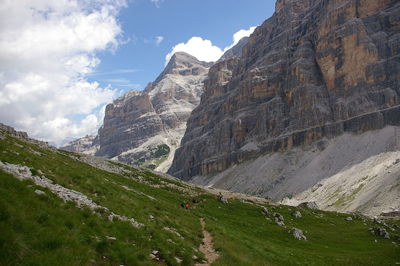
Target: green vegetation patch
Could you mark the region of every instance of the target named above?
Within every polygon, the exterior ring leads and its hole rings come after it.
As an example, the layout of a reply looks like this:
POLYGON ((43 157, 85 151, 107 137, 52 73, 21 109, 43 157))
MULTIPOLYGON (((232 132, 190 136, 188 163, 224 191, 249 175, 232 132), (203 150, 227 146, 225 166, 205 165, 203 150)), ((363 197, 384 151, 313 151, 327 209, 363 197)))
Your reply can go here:
POLYGON ((132 218, 146 226, 139 228, 133 227, 130 223, 117 220, 109 221, 103 209, 94 211, 84 208, 78 208, 73 202, 65 202, 47 189, 37 186, 29 181, 20 181, 11 175, 0 170, 0 265, 179 265, 193 265, 202 261, 205 256, 198 250, 203 237, 199 218, 205 218, 206 228, 213 236, 215 248, 221 256, 213 265, 393 265, 400 261, 399 231, 389 231, 392 239, 387 239, 371 234, 367 228, 378 227, 370 220, 354 215, 352 221, 345 220, 349 215, 283 206, 266 206, 271 214, 264 217, 261 205, 231 199, 228 204, 221 203, 215 196, 176 180, 162 177, 149 171, 114 162, 108 163, 123 170, 124 174, 115 174, 95 168, 79 161, 75 154, 47 149, 13 138, 9 137, 0 140, 0 161, 9 163, 28 166, 35 175, 40 173, 59 185, 81 192, 98 204, 117 214, 132 218), (307 241, 296 240, 289 232, 294 226, 304 231, 307 241), (272 213, 279 213, 284 217, 285 227, 277 226, 272 213), (293 210, 299 210, 304 217, 297 219, 292 216, 293 210), (180 203, 190 203, 190 209, 182 208, 180 203), (44 195, 35 194, 36 189, 43 190, 44 195), (149 257, 153 251, 157 251, 155 257, 149 257))

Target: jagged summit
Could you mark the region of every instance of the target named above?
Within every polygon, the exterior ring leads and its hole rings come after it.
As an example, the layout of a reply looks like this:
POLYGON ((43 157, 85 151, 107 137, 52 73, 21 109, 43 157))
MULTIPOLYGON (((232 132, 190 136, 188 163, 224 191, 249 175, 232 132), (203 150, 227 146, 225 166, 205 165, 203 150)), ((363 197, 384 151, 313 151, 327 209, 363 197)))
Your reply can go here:
POLYGON ((185 52, 176 52, 171 58, 169 62, 169 63, 173 63, 189 65, 192 62, 203 62, 199 60, 194 56, 185 52))
POLYGON ((187 53, 183 52, 178 52, 173 55, 162 73, 158 77, 155 82, 156 83, 163 79, 167 74, 180 75, 186 76, 189 75, 200 75, 205 74, 204 68, 210 68, 213 63, 201 61, 195 57, 187 53))
POLYGON ((186 129, 186 122, 192 110, 199 104, 204 80, 212 63, 203 62, 186 53, 180 52, 174 54, 167 66, 154 82, 149 83, 143 91, 130 91, 107 106, 103 127, 99 129, 99 136, 100 148, 95 155, 110 158, 135 165, 139 165, 165 172, 169 167, 177 148, 186 129))

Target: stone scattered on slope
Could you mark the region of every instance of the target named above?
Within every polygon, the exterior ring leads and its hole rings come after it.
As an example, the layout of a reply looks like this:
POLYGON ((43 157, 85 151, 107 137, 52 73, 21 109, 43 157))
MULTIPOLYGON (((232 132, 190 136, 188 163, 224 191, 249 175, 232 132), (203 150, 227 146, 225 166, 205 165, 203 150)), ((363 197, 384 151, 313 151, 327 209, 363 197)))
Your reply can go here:
POLYGON ((292 233, 293 237, 298 240, 307 240, 306 236, 303 233, 303 231, 297 228, 293 228, 292 233))
POLYGON ((349 216, 350 217, 348 217, 344 220, 348 221, 352 221, 353 219, 353 218, 349 216))
POLYGON ((269 210, 265 207, 263 207, 262 210, 262 214, 265 216, 269 216, 269 210))
POLYGON ((296 211, 292 213, 292 216, 296 218, 302 218, 302 216, 301 212, 296 210, 296 211))
POLYGON ((301 207, 310 209, 314 210, 318 210, 319 208, 317 204, 318 203, 311 201, 313 202, 304 202, 298 205, 298 207, 301 207))
POLYGON ((0 168, 9 173, 14 175, 17 179, 21 180, 32 180, 36 185, 47 188, 54 193, 60 198, 66 201, 71 201, 76 203, 78 207, 87 207, 93 210, 93 211, 101 209, 108 213, 108 218, 111 222, 114 219, 130 222, 133 226, 138 228, 144 226, 144 225, 136 221, 132 218, 130 218, 116 214, 112 212, 107 208, 97 204, 83 194, 77 191, 69 189, 57 184, 54 184, 53 181, 43 176, 40 177, 32 175, 31 170, 26 166, 17 165, 6 163, 0 162, 0 168))
POLYGON ((41 190, 36 189, 34 192, 38 195, 45 195, 45 192, 41 190))
POLYGON ((284 223, 284 218, 281 214, 277 213, 273 213, 275 214, 273 215, 275 218, 275 222, 278 226, 282 226, 286 225, 284 223))
POLYGON ((385 228, 370 228, 370 231, 371 233, 387 239, 390 239, 390 235, 385 228))
POLYGON ((225 197, 220 193, 218 196, 218 200, 222 203, 227 204, 228 202, 227 198, 225 197))

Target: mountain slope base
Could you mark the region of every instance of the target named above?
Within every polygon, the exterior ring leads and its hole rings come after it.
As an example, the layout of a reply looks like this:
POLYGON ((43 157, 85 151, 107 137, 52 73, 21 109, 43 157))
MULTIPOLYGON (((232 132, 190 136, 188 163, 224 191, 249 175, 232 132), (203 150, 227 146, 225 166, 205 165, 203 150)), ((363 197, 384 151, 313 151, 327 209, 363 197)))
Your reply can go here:
POLYGON ((387 225, 377 225, 364 216, 352 215, 352 222, 345 219, 350 215, 284 206, 275 206, 248 200, 244 197, 224 203, 207 191, 171 178, 156 175, 149 171, 102 159, 94 158, 90 165, 85 163, 90 157, 36 145, 25 139, 0 133, 0 161, 4 163, 25 166, 36 176, 43 176, 64 187, 81 193, 98 204, 117 214, 133 218, 145 226, 136 229, 128 222, 107 219, 102 210, 80 208, 71 202, 64 202, 49 190, 36 185, 29 180, 21 181, 7 173, 0 171, 0 245, 0 265, 36 264, 45 265, 153 265, 164 264, 171 265, 205 263, 205 257, 199 250, 203 237, 200 218, 204 218, 207 231, 213 236, 213 246, 221 257, 212 265, 274 265, 309 264, 328 265, 359 264, 389 265, 400 261, 398 221, 386 221, 387 225), (389 232, 391 239, 386 239, 370 233, 368 228, 383 227, 389 232), (307 241, 298 241, 288 232, 299 227, 307 237, 307 241), (282 228, 275 223, 275 212, 284 217, 285 224, 282 228), (295 218, 291 215, 296 210, 302 212, 302 218, 295 218), (180 206, 182 202, 189 202, 191 206, 187 210, 180 206), (263 208, 268 208, 269 214, 263 214, 263 208))
MULTIPOLYGON (((373 172, 374 163, 368 163, 369 159, 389 152, 394 157, 382 157, 382 164, 390 165, 399 157, 400 143, 400 127, 389 126, 382 129, 370 131, 360 134, 352 134, 348 133, 332 139, 324 138, 312 145, 292 149, 288 151, 269 154, 244 162, 238 166, 234 166, 223 172, 214 176, 204 177, 195 177, 191 181, 198 184, 244 193, 271 198, 277 202, 285 198, 291 198, 305 191, 315 190, 314 186, 319 186, 318 182, 340 174, 344 180, 353 180, 353 172, 347 170, 359 164, 363 167, 363 172, 373 172)), ((369 180, 365 180, 366 185, 365 189, 370 185, 375 184, 372 195, 368 190, 360 190, 356 196, 346 204, 336 209, 333 205, 329 210, 345 211, 360 211, 369 215, 377 215, 392 208, 398 208, 400 203, 398 190, 391 188, 399 184, 399 180, 394 176, 390 178, 390 186, 384 186, 385 183, 380 178, 384 178, 383 173, 378 175, 377 181, 382 181, 382 186, 377 186, 376 182, 368 184, 369 180), (386 194, 381 200, 372 196, 380 194, 386 194), (370 196, 364 198, 363 193, 370 196)), ((333 195, 337 188, 325 192, 323 197, 330 198, 329 204, 320 203, 323 208, 341 197, 333 195)), ((316 193, 306 197, 298 196, 305 201, 314 201, 319 199, 316 193)), ((252 146, 257 147, 256 142, 252 146)))

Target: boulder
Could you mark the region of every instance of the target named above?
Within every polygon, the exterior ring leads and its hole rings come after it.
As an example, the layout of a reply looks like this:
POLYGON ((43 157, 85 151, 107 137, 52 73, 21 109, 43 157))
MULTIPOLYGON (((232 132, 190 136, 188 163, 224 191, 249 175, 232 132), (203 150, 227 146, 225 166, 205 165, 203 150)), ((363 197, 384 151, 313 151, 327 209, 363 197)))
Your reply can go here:
POLYGON ((297 228, 293 228, 292 233, 293 237, 298 240, 307 240, 306 236, 303 233, 303 231, 297 228))
POLYGON ((388 239, 390 239, 390 235, 385 228, 370 228, 370 232, 381 237, 388 239))
POLYGON ((297 206, 300 207, 311 209, 314 210, 318 210, 319 208, 316 202, 304 202, 300 204, 297 206))
POLYGON ((269 210, 265 207, 263 207, 262 210, 262 214, 266 216, 269 216, 269 210))
POLYGON ((300 211, 296 211, 292 213, 292 216, 296 218, 302 218, 302 215, 300 211))

